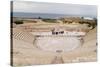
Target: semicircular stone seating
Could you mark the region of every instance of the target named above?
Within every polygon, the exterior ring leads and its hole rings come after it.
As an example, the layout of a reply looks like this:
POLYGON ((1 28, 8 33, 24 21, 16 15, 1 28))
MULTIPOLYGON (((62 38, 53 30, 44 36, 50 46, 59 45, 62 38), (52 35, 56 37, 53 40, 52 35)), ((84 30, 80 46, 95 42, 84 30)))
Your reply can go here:
POLYGON ((84 42, 82 46, 82 47, 79 48, 71 52, 64 53, 62 54, 64 61, 64 62, 68 63, 73 62, 79 62, 92 61, 96 61, 97 59, 97 52, 96 54, 97 47, 96 42, 97 44, 96 39, 96 28, 94 29, 89 31, 87 34, 84 38, 84 42))
POLYGON ((25 32, 21 29, 13 28, 13 54, 12 52, 13 56, 13 65, 32 65, 47 64, 60 63, 58 62, 65 63, 74 62, 89 61, 96 61, 96 51, 95 53, 96 47, 96 29, 94 29, 88 32, 86 36, 84 37, 84 41, 83 46, 75 50, 68 52, 57 53, 53 52, 43 51, 35 47, 37 46, 34 45, 34 42, 35 38, 37 37, 32 34, 28 32, 25 32), (60 54, 60 58, 56 56, 59 54, 60 54))
POLYGON ((13 56, 13 65, 17 66, 20 65, 29 65, 44 64, 50 64, 56 55, 55 53, 50 52, 42 51, 35 47, 33 43, 35 39, 35 36, 28 32, 24 32, 21 30, 17 29, 13 29, 13 52, 12 50, 13 54, 12 52, 13 56))

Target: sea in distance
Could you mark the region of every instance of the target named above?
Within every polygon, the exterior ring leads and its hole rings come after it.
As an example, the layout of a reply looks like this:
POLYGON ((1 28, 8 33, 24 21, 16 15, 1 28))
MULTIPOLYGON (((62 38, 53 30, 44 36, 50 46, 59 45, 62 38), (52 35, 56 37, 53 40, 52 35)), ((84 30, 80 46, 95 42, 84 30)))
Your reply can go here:
POLYGON ((11 16, 15 17, 28 18, 40 18, 38 17, 44 18, 48 18, 55 19, 61 17, 68 17, 66 16, 71 17, 88 17, 95 18, 95 16, 82 15, 70 15, 66 14, 68 15, 64 14, 56 14, 44 13, 30 13, 18 12, 11 12, 11 16))

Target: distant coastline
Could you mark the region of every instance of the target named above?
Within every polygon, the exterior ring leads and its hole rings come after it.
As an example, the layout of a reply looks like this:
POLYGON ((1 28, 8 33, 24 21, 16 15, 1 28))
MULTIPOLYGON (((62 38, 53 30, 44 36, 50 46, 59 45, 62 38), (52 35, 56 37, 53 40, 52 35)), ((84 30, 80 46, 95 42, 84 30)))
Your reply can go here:
POLYGON ((30 13, 18 12, 11 12, 13 17, 17 17, 28 18, 36 18, 40 17, 43 18, 47 18, 56 19, 56 18, 69 16, 70 17, 86 17, 97 18, 93 16, 78 15, 72 15, 60 14, 55 14, 43 13, 30 13))

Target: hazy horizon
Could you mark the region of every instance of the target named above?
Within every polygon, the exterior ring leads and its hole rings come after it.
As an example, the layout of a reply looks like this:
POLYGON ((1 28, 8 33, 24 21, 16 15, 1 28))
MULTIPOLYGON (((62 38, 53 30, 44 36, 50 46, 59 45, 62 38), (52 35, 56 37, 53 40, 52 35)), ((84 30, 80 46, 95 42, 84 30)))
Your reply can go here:
POLYGON ((55 19, 65 17, 87 17, 92 18, 96 18, 98 17, 91 16, 87 16, 83 15, 85 16, 78 15, 74 15, 62 14, 56 14, 44 13, 31 13, 19 12, 13 12, 12 16, 14 17, 18 17, 29 18, 40 18, 38 17, 44 18, 48 18, 55 19))

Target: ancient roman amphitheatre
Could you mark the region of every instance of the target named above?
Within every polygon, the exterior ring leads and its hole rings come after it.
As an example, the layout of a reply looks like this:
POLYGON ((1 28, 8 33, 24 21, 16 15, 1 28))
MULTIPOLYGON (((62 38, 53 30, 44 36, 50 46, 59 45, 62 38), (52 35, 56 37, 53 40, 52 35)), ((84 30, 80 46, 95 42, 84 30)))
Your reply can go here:
POLYGON ((59 64, 85 62, 93 62, 97 61, 97 19, 97 6, 95 5, 87 5, 71 4, 53 3, 38 2, 24 1, 11 1, 11 65, 16 67, 17 66, 23 66, 40 65, 55 64, 59 64))
POLYGON ((60 17, 56 19, 42 19, 41 17, 37 18, 23 18, 13 17, 12 28, 11 27, 12 31, 12 50, 11 54, 12 58, 12 63, 14 66, 33 65, 53 64, 69 63, 84 62, 89 62, 89 61, 93 62, 97 60, 97 42, 96 38, 97 26, 97 21, 96 19, 92 19, 84 17, 60 17))

